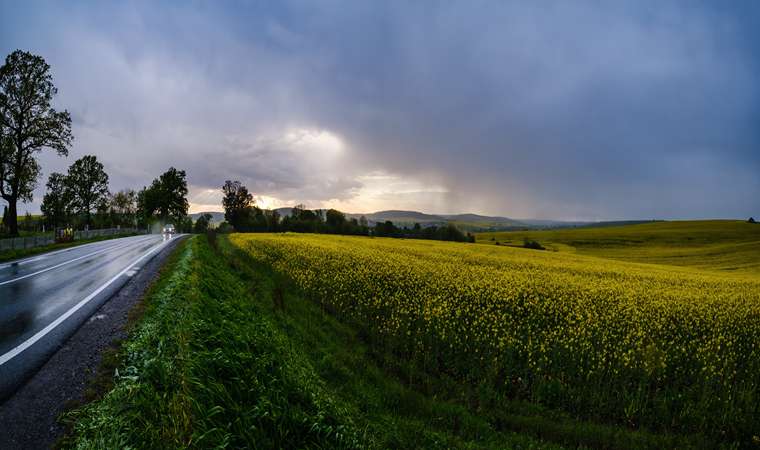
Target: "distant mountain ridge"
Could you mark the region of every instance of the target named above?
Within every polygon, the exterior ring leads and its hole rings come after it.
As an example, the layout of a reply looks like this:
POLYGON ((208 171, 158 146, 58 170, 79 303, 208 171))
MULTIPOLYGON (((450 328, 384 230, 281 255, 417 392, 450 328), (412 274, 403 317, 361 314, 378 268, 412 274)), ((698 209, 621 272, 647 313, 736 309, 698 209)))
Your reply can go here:
MULTIPOLYGON (((430 214, 417 211, 401 210, 385 210, 369 213, 345 213, 348 218, 354 218, 358 220, 362 217, 366 218, 370 227, 381 222, 390 221, 399 226, 411 227, 416 223, 425 226, 442 226, 451 223, 464 231, 478 232, 485 231, 499 231, 577 227, 598 226, 611 226, 649 222, 647 221, 614 221, 604 222, 582 221, 563 221, 536 219, 516 219, 500 216, 486 216, 472 213, 450 214, 430 214)), ((212 214, 212 224, 218 224, 224 221, 224 212, 201 212, 190 214, 191 219, 195 220, 203 214, 212 214)), ((283 207, 274 209, 282 217, 288 216, 292 213, 293 207, 283 207)))
POLYGON ((204 214, 208 214, 212 215, 211 223, 217 225, 225 220, 225 216, 223 212, 211 211, 206 212, 201 212, 189 214, 189 215, 193 221, 196 221, 200 216, 204 214))
POLYGON ((423 226, 441 226, 451 223, 466 231, 504 230, 508 229, 523 228, 527 225, 519 221, 506 217, 490 216, 484 216, 472 213, 458 214, 429 214, 416 211, 394 210, 386 210, 365 214, 347 214, 348 217, 358 218, 364 215, 370 223, 390 221, 399 226, 413 226, 416 222, 423 226))

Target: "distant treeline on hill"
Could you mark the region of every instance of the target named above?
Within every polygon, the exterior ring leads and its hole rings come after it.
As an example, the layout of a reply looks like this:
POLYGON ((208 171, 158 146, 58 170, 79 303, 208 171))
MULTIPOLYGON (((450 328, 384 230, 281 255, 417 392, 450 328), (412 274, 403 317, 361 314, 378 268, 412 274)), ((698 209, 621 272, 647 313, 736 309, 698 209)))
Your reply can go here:
POLYGON ((365 217, 349 218, 343 213, 335 209, 323 210, 310 210, 301 205, 293 207, 289 215, 282 216, 275 210, 265 210, 255 206, 252 194, 238 181, 227 181, 223 188, 223 204, 225 211, 225 222, 219 225, 218 231, 223 232, 235 231, 242 232, 293 232, 335 234, 424 239, 464 242, 475 242, 475 236, 469 233, 464 233, 452 224, 424 227, 417 223, 410 227, 398 227, 391 221, 381 222, 371 226, 365 217))

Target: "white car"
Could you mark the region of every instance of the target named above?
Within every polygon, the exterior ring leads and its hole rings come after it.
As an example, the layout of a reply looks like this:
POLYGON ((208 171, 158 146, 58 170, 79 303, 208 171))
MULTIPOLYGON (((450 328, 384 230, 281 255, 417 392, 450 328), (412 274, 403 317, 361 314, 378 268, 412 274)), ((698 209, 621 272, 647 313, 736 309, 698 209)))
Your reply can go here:
POLYGON ((175 229, 173 224, 166 224, 163 228, 163 234, 173 234, 175 233, 175 229))

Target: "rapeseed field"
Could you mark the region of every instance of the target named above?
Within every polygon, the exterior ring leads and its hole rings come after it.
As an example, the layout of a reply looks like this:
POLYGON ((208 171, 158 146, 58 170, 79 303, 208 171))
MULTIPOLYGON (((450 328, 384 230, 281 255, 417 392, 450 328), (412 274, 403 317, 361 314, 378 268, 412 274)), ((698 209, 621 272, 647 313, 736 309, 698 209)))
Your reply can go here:
POLYGON ((760 353, 760 279, 747 273, 731 273, 661 265, 632 263, 576 254, 495 246, 377 238, 282 234, 231 234, 230 242, 247 252, 255 263, 266 265, 286 277, 309 298, 342 320, 360 326, 373 348, 399 356, 419 370, 451 378, 494 395, 532 402, 569 413, 576 417, 659 431, 703 434, 720 441, 751 442, 760 431, 760 353))
POLYGON ((506 246, 523 246, 526 239, 536 241, 551 251, 570 252, 624 261, 671 265, 738 273, 760 274, 760 225, 736 220, 696 220, 692 221, 663 221, 621 226, 566 228, 551 230, 537 230, 477 233, 478 243, 506 246))

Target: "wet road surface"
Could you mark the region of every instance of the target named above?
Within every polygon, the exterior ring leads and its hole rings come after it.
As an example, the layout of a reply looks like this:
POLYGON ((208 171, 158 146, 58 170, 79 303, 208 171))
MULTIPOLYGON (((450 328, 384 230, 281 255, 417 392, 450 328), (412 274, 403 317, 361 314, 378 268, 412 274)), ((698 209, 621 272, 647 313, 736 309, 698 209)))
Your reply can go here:
POLYGON ((51 356, 80 325, 150 259, 167 244, 170 237, 159 235, 142 235, 88 244, 6 263, 0 263, 0 398, 7 397, 18 385, 51 356))

